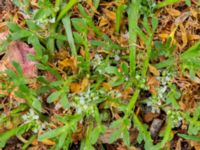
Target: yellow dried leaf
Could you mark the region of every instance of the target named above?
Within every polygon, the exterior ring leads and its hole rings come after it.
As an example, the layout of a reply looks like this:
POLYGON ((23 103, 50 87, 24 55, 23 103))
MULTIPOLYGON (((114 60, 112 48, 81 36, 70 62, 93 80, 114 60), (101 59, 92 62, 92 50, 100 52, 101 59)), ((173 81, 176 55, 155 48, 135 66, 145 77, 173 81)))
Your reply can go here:
POLYGON ((172 16, 175 16, 176 17, 181 15, 181 12, 173 8, 166 8, 167 12, 172 16))
POLYGON ((84 91, 89 84, 89 80, 86 78, 85 78, 80 82, 82 83, 71 83, 70 85, 70 89, 72 93, 76 93, 84 91))
POLYGON ((77 70, 77 63, 75 58, 71 57, 72 58, 67 58, 63 60, 58 62, 59 68, 62 70, 68 67, 70 67, 71 68, 73 73, 75 73, 77 70))
POLYGON ((192 41, 195 40, 199 40, 200 39, 200 35, 195 35, 197 34, 191 35, 192 34, 188 35, 188 40, 192 41))
POLYGON ((81 86, 81 91, 85 90, 85 89, 89 84, 89 80, 86 78, 85 77, 82 81, 81 86))
POLYGON ((102 16, 99 23, 99 27, 102 27, 108 24, 108 20, 103 16, 103 18, 102 16))
POLYGON ((183 41, 181 48, 182 49, 186 46, 188 42, 187 33, 186 29, 185 28, 182 23, 179 25, 180 27, 182 38, 182 43, 183 41))
POLYGON ((196 10, 192 8, 190 8, 190 11, 193 17, 196 17, 194 18, 198 19, 198 14, 197 10, 196 10))
POLYGON ((55 145, 55 142, 51 140, 47 139, 46 139, 42 141, 43 144, 48 145, 55 145))
POLYGON ((109 83, 105 82, 103 82, 102 85, 105 89, 110 90, 112 89, 112 87, 109 83))
POLYGON ((116 20, 116 16, 115 12, 105 9, 103 9, 103 11, 107 18, 111 19, 109 20, 115 21, 116 20))
POLYGON ((159 70, 156 70, 158 69, 153 66, 149 64, 149 70, 153 75, 157 76, 161 75, 160 74, 159 70))
POLYGON ((169 38, 169 33, 161 33, 157 35, 162 39, 166 39, 169 38))
POLYGON ((77 93, 81 91, 81 85, 78 83, 71 83, 70 86, 70 91, 73 93, 77 93))

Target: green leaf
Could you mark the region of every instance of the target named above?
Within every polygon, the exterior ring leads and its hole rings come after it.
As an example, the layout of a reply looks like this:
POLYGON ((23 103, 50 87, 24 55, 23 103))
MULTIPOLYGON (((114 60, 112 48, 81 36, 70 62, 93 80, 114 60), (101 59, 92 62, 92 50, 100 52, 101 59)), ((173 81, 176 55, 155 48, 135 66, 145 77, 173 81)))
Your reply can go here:
POLYGON ((37 36, 35 35, 33 35, 28 38, 28 43, 33 45, 34 48, 36 52, 36 56, 40 59, 42 58, 43 52, 42 52, 44 48, 40 43, 40 42, 37 36))
POLYGON ((23 71, 19 63, 18 63, 14 61, 12 63, 15 68, 17 72, 20 76, 23 76, 23 71))
POLYGON ((153 16, 152 19, 152 27, 154 33, 157 28, 159 22, 157 17, 153 16))
POLYGON ((16 33, 11 34, 12 41, 13 40, 17 40, 31 36, 33 34, 31 32, 23 29, 20 30, 15 32, 16 33))
POLYGON ((191 6, 191 0, 185 0, 186 4, 189 6, 191 6))
POLYGON ((110 128, 116 128, 120 126, 122 124, 123 120, 124 119, 117 119, 119 120, 115 120, 115 121, 111 123, 110 128))
POLYGON ((58 148, 61 149, 62 149, 64 143, 68 133, 68 130, 65 131, 65 132, 60 135, 58 144, 58 148))
POLYGON ((38 140, 41 141, 46 140, 44 139, 49 139, 57 136, 65 132, 68 128, 68 126, 61 126, 63 127, 59 127, 55 129, 48 131, 43 134, 39 136, 38 140))
POLYGON ((125 72, 123 73, 127 75, 128 73, 128 64, 123 62, 121 65, 122 71, 125 72))
POLYGON ((60 102, 64 109, 70 108, 68 107, 70 106, 68 100, 68 99, 66 94, 64 94, 66 93, 62 94, 60 101, 60 102))
POLYGON ((36 98, 34 98, 32 105, 34 108, 40 112, 42 112, 42 106, 40 100, 36 98))
POLYGON ((73 36, 74 36, 75 43, 83 45, 84 41, 83 35, 82 37, 78 32, 73 32, 73 36))
POLYGON ((38 20, 46 18, 51 15, 51 9, 49 8, 44 8, 42 9, 38 9, 34 16, 34 19, 37 20, 38 18, 38 20))
POLYGON ((72 55, 76 57, 77 55, 76 48, 74 42, 74 40, 71 27, 70 16, 66 16, 68 17, 63 18, 62 23, 63 21, 64 26, 67 36, 68 41, 72 52, 72 55))
POLYGON ((156 7, 158 9, 164 7, 168 5, 171 5, 181 1, 182 0, 165 0, 163 1, 158 3, 156 7))
POLYGON ((122 137, 120 137, 122 133, 122 130, 120 128, 118 129, 111 134, 109 138, 109 143, 112 143, 118 139, 122 137))
POLYGON ((8 22, 7 25, 10 31, 12 32, 16 32, 22 29, 17 25, 17 24, 12 22, 8 22))
POLYGON ((31 20, 26 20, 26 22, 28 26, 29 29, 37 31, 37 30, 41 28, 36 24, 36 23, 31 20))
POLYGON ((61 95, 61 92, 59 91, 57 91, 53 93, 48 96, 47 101, 49 103, 51 103, 58 99, 61 95))
POLYGON ((17 135, 22 134, 28 130, 32 123, 28 124, 24 124, 16 128, 10 130, 6 132, 0 134, 0 148, 3 148, 6 144, 6 143, 10 138, 18 133, 19 134, 17 135))
POLYGON ((95 2, 93 2, 96 9, 98 8, 100 1, 101 0, 92 0, 95 2))
POLYGON ((182 134, 178 133, 177 135, 182 138, 186 139, 187 140, 197 141, 200 142, 200 137, 198 136, 186 135, 188 134, 182 134))
POLYGON ((128 146, 130 146, 130 137, 128 129, 125 129, 123 132, 123 139, 124 143, 128 146))
POLYGON ((72 20, 72 24, 73 26, 76 30, 77 31, 81 33, 86 32, 88 28, 87 25, 87 24, 84 18, 72 18, 74 19, 70 19, 72 20))

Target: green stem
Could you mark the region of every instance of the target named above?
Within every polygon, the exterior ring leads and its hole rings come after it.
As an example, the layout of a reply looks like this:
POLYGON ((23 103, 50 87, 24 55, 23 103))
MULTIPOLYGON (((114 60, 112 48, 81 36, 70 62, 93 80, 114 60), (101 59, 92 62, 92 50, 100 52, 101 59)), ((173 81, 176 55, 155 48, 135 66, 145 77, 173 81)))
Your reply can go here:
POLYGON ((135 30, 136 30, 138 20, 139 16, 139 12, 140 0, 132 0, 132 3, 131 1, 130 6, 128 12, 128 19, 129 35, 129 46, 130 52, 129 56, 130 64, 130 77, 133 79, 135 77, 136 67, 136 46, 137 34, 135 30))
POLYGON ((140 91, 140 90, 141 89, 137 88, 134 93, 134 95, 133 95, 127 108, 126 115, 125 113, 125 118, 128 118, 131 113, 131 112, 134 107, 139 95, 140 91))
POLYGON ((27 142, 23 145, 22 150, 26 150, 31 143, 32 143, 34 139, 36 139, 37 136, 36 135, 32 135, 27 142))
POLYGON ((147 45, 147 55, 144 61, 141 76, 142 74, 142 78, 146 78, 146 74, 148 69, 150 56, 152 50, 152 46, 151 46, 153 38, 153 34, 152 34, 147 45))
POLYGON ((87 37, 86 33, 87 34, 86 32, 84 35, 85 42, 84 43, 85 53, 85 57, 87 66, 87 70, 90 75, 90 54, 88 42, 87 37))

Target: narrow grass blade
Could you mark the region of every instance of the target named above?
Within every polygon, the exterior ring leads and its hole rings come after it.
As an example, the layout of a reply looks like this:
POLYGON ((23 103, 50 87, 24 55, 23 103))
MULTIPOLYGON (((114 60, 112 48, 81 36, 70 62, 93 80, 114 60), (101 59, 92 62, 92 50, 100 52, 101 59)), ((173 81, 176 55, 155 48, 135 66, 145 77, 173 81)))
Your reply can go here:
POLYGON ((158 9, 164 7, 168 5, 171 5, 181 1, 182 0, 165 0, 157 4, 156 8, 158 9))
POLYGON ((65 6, 61 11, 58 16, 57 21, 56 19, 57 24, 61 19, 62 21, 62 19, 67 13, 78 1, 79 0, 70 0, 68 4, 65 5, 65 6))
POLYGON ((191 140, 200 142, 200 137, 196 136, 189 135, 185 134, 178 134, 178 136, 188 140, 191 140))
POLYGON ((68 16, 62 19, 62 21, 64 25, 65 30, 67 35, 67 37, 71 50, 73 56, 76 57, 77 55, 76 48, 74 42, 74 40, 72 32, 71 25, 70 17, 68 14, 68 16))
POLYGON ((119 33, 120 27, 122 16, 124 9, 125 6, 123 5, 121 5, 117 7, 116 14, 116 32, 119 33))

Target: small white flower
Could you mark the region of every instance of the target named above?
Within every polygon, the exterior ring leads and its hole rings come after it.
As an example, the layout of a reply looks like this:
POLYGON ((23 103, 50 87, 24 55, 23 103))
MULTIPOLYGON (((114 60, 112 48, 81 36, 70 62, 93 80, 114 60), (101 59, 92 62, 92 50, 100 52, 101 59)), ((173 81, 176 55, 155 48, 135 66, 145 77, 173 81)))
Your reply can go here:
POLYGON ((129 81, 129 77, 127 77, 126 76, 125 81, 129 81))
POLYGON ((114 58, 115 61, 119 61, 120 59, 121 58, 117 55, 115 55, 114 58))
POLYGON ((85 102, 85 100, 83 96, 81 96, 80 99, 80 103, 82 106, 85 102))
POLYGON ((54 17, 50 19, 49 20, 50 23, 55 23, 55 17, 54 17))
POLYGON ((82 112, 83 111, 79 108, 77 108, 76 111, 78 114, 81 114, 82 112))
POLYGON ((86 110, 87 110, 88 106, 87 105, 83 105, 83 109, 86 110))

